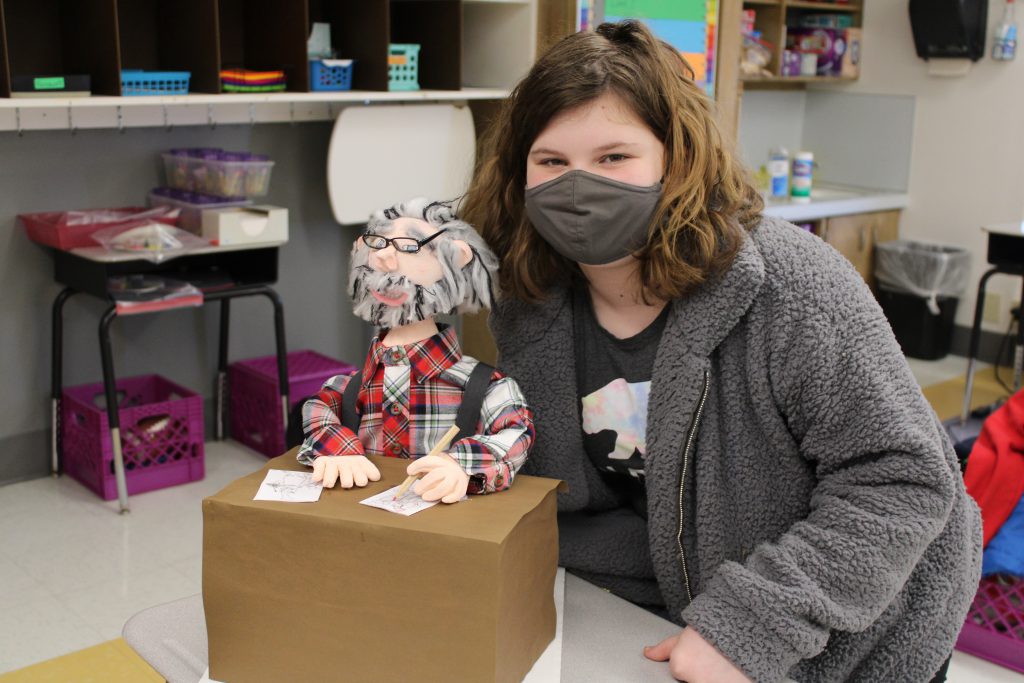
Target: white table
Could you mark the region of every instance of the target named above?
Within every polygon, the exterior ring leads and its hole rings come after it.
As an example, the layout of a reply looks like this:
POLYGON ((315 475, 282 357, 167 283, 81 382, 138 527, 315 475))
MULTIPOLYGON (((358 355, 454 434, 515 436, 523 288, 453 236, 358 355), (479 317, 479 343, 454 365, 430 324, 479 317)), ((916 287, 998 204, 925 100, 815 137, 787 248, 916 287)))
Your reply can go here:
MULTIPOLYGON (((647 660, 642 653, 644 645, 653 645, 680 630, 678 626, 570 574, 566 574, 562 615, 561 683, 625 682, 632 683, 671 683, 673 679, 666 664, 647 660)), ((131 618, 125 625, 123 635, 128 644, 170 683, 197 683, 208 668, 208 647, 202 596, 196 595, 145 610, 131 618)))

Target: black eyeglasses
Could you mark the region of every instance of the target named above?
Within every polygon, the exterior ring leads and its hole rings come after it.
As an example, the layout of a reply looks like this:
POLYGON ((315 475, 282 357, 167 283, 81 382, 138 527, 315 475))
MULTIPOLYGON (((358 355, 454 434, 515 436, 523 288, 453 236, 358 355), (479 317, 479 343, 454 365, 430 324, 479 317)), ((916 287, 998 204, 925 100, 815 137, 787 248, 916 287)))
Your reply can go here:
POLYGON ((368 233, 361 236, 364 243, 373 250, 381 250, 391 245, 399 252, 411 254, 419 252, 422 246, 428 243, 446 231, 448 229, 442 229, 432 235, 422 240, 418 240, 412 237, 396 237, 390 238, 379 235, 368 233))

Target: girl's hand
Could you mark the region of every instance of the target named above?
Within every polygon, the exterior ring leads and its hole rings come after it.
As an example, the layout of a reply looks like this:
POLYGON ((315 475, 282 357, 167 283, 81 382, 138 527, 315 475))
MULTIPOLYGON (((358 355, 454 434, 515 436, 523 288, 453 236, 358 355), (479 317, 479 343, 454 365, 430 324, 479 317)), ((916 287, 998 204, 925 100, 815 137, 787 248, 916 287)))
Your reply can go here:
POLYGON ((690 627, 686 627, 679 635, 668 637, 657 645, 644 647, 644 656, 655 661, 668 661, 670 672, 675 679, 689 683, 753 683, 744 673, 690 627))

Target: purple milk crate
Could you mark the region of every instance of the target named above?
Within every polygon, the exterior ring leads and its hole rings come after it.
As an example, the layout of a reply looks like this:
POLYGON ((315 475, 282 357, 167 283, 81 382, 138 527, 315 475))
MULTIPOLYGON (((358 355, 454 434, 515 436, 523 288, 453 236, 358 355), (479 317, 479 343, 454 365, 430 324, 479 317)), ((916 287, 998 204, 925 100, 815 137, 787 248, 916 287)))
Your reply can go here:
MULTIPOLYGON (((136 494, 202 479, 204 475, 204 429, 202 396, 173 383, 157 374, 121 379, 116 382, 122 450, 128 495, 136 494)), ((61 405, 63 466, 65 472, 106 500, 116 499, 117 495, 112 446, 103 383, 66 388, 63 392, 61 405)))
POLYGON ((955 646, 959 650, 986 659, 1004 667, 1024 673, 1024 578, 1002 575, 994 575, 981 579, 979 587, 955 646))
MULTIPOLYGON (((230 429, 232 438, 268 457, 275 457, 285 452, 285 432, 281 409, 276 354, 232 363, 227 371, 230 396, 230 429)), ((352 374, 356 367, 311 350, 301 350, 287 353, 289 380, 289 410, 301 400, 319 391, 326 380, 338 374, 352 374)))

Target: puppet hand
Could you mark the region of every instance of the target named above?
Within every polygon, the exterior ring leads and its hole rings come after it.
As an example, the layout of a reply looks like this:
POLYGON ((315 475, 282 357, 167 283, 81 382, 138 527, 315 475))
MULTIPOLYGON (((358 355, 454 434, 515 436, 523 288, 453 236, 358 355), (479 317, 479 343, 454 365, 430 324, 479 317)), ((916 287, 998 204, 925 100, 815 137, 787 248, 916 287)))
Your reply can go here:
POLYGON ((381 476, 376 466, 363 455, 345 455, 343 456, 318 456, 313 463, 313 481, 318 482, 322 480, 325 488, 333 488, 336 481, 339 481, 342 488, 362 487, 367 485, 368 481, 378 481, 381 476))
POLYGON ((644 656, 655 661, 668 661, 670 672, 675 679, 689 683, 752 683, 750 679, 728 659, 703 638, 693 628, 687 627, 678 635, 667 638, 657 645, 644 648, 644 656))
POLYGON ((411 475, 426 473, 424 477, 414 485, 413 491, 429 502, 439 500, 445 503, 456 503, 465 496, 468 486, 470 477, 454 459, 446 454, 425 456, 417 459, 407 467, 407 473, 411 475))

